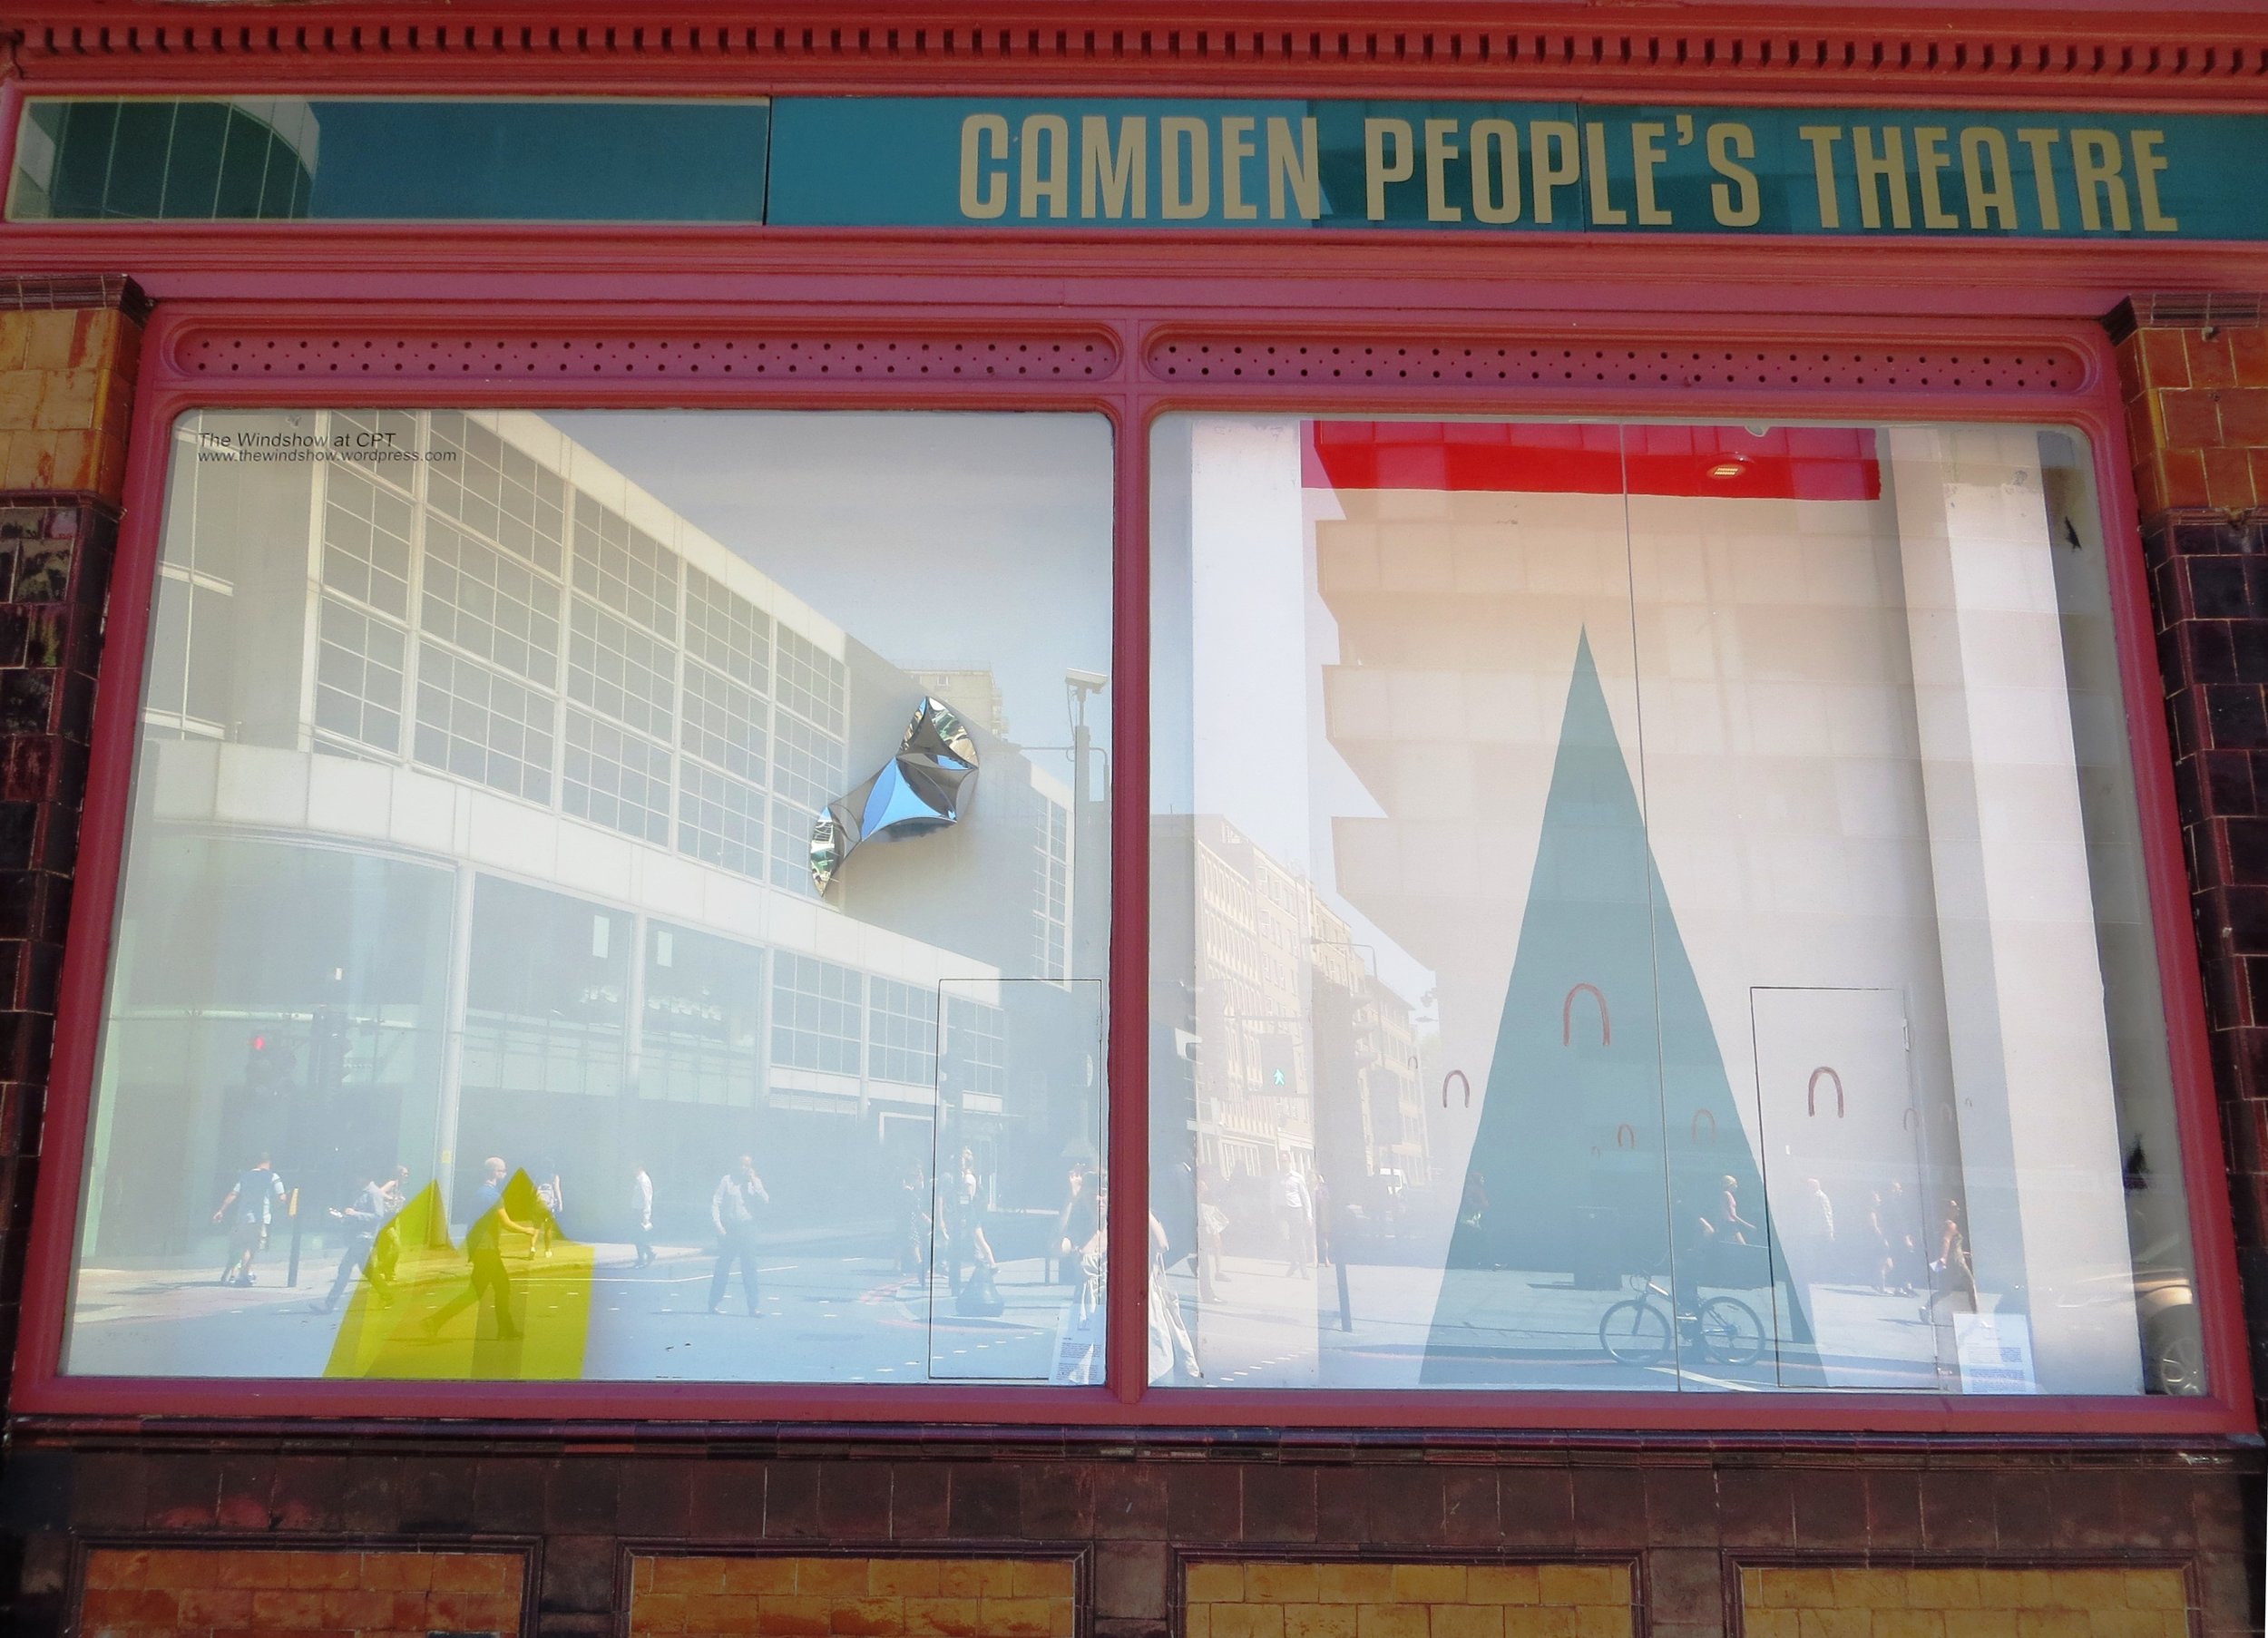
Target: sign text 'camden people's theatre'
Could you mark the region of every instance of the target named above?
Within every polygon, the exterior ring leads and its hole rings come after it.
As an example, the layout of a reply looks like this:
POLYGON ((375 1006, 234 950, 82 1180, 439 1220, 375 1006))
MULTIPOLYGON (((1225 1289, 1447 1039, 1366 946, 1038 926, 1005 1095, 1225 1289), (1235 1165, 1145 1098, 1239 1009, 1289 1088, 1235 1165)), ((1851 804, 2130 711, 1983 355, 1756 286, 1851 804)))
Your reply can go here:
POLYGON ((2268 192, 2247 183, 2268 165, 2268 120, 2257 116, 1584 106, 1569 103, 873 98, 776 102, 767 220, 782 226, 972 226, 1081 229, 1421 228, 1436 229, 2268 239, 2268 192))

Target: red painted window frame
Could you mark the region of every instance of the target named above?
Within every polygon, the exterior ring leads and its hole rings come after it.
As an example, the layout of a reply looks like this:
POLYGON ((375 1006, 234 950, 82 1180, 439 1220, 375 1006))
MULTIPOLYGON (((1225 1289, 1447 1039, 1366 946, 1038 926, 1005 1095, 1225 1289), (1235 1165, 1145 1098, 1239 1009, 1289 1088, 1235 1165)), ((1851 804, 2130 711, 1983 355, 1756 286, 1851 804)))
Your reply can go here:
MULTIPOLYGON (((1366 231, 1256 242, 1217 235, 761 233, 738 230, 56 225, 0 229, 0 244, 24 272, 126 268, 161 302, 143 349, 70 931, 13 1399, 16 1416, 95 1426, 155 1416, 227 1419, 491 1419, 503 1422, 1040 1426, 1098 1437, 1223 1427, 1305 1429, 1324 1439, 1369 1432, 2065 1435, 2226 1438, 2254 1427, 2199 973, 2123 417, 2108 343, 2094 316, 2147 281, 2135 247, 1829 245, 1563 239, 1447 245, 1421 234, 1366 231), (1114 1244, 1142 1246, 1147 1203, 1148 434, 1158 416, 1188 410, 1361 416, 1580 414, 1627 418, 2007 421, 2068 425, 2088 439, 2112 562, 2111 593, 2134 759, 2213 1394, 2195 1399, 1958 1396, 1821 1391, 1748 1394, 1147 1389, 1141 1258, 1113 1270, 1110 1387, 328 1382, 63 1377, 58 1370, 76 1224, 172 417, 191 406, 401 405, 1080 408, 1110 416, 1118 444, 1110 1083, 1114 1244), (220 385, 179 369, 173 344, 189 328, 217 324, 257 334, 311 326, 350 339, 421 333, 685 337, 758 333, 943 338, 1105 328, 1119 338, 1117 373, 1093 384, 599 380, 492 385, 412 377, 220 385), (2028 342, 2070 347, 2090 364, 2080 391, 1366 386, 1167 381, 1143 369, 1149 342, 1164 330, 1183 336, 1417 338, 1510 333, 1650 344, 1794 342, 1829 348, 2028 342)), ((2268 252, 2208 246, 2188 269, 2264 278, 2268 252)), ((0 83, 0 164, 5 164, 19 90, 0 83)))

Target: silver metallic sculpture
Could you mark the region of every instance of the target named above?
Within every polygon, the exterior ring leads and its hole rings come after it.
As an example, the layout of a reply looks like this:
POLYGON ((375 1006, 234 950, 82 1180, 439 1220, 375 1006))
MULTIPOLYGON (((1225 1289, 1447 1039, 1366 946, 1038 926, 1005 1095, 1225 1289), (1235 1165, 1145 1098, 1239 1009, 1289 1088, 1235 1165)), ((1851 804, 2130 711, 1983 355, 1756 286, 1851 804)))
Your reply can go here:
POLYGON ((953 709, 934 697, 924 697, 904 733, 899 750, 877 774, 830 804, 816 823, 810 842, 809 864, 815 889, 823 895, 849 854, 863 840, 886 834, 907 834, 955 824, 972 792, 978 760, 973 737, 953 709))

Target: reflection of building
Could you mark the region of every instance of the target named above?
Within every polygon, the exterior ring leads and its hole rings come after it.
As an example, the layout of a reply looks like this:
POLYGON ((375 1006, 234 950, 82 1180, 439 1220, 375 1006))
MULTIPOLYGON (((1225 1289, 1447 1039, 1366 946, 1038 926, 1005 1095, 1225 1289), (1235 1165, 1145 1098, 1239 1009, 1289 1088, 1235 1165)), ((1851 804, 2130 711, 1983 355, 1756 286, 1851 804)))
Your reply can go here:
POLYGON ((908 668, 905 674, 924 689, 953 702, 968 722, 998 736, 1009 734, 1003 698, 993 673, 988 668, 908 668))
POLYGON ((96 102, 44 102, 32 104, 19 130, 11 213, 19 218, 149 218, 165 214, 269 219, 307 216, 321 150, 319 122, 308 100, 297 97, 239 97, 166 102, 134 100, 96 102), (121 151, 163 156, 161 163, 112 163, 121 151))
POLYGON ((941 1141, 976 1147, 1003 1205, 1054 1205, 1063 1154, 1092 1149, 1100 1104, 1098 985, 1068 985, 1075 956, 1068 787, 975 720, 982 772, 965 822, 913 845, 864 849, 822 904, 807 869, 812 815, 893 750, 924 687, 533 415, 333 413, 216 418, 181 438, 146 689, 142 816, 105 1075, 135 1118, 118 1124, 112 1189, 138 1196, 97 1253, 152 1250, 183 1230, 237 1149, 272 1144, 308 1173, 398 1158, 464 1185, 489 1152, 562 1175, 603 1222, 631 1163, 652 1171, 666 1218, 698 1220, 721 1155, 752 1147, 803 1224, 875 1224, 941 1141), (245 1039, 274 1036, 282 1107, 246 1094, 245 1039), (219 958, 196 974, 171 972, 134 922, 219 958), (358 452, 374 459, 311 461, 293 449, 358 452), (177 1210, 151 1211, 152 1189, 184 1191, 177 1210), (149 1182, 167 1154, 178 1182, 149 1182), (941 1102, 960 1129, 936 1132, 941 1102))
POLYGON ((1198 1053, 1194 1079, 1200 1160, 1213 1167, 1246 1175, 1273 1173, 1279 1148, 1288 1146, 1301 1157, 1338 1155, 1358 1159, 1363 1175, 1422 1185, 1431 1175, 1412 1009, 1372 971, 1351 929, 1305 878, 1287 869, 1218 815, 1200 815, 1191 824, 1198 1053))

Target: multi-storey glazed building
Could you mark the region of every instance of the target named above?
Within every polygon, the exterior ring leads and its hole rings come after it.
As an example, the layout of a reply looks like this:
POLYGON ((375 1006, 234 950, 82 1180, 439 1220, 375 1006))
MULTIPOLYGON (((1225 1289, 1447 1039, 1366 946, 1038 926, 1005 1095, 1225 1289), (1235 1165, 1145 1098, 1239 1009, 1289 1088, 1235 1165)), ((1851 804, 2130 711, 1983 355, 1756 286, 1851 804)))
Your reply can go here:
POLYGON ((24 1633, 602 1638, 2219 1638, 2260 1628, 2268 1250, 2263 1068, 2268 471, 2268 15, 2244 0, 2135 8, 1807 4, 843 7, 38 0, 0 26, 0 1603, 24 1633))

